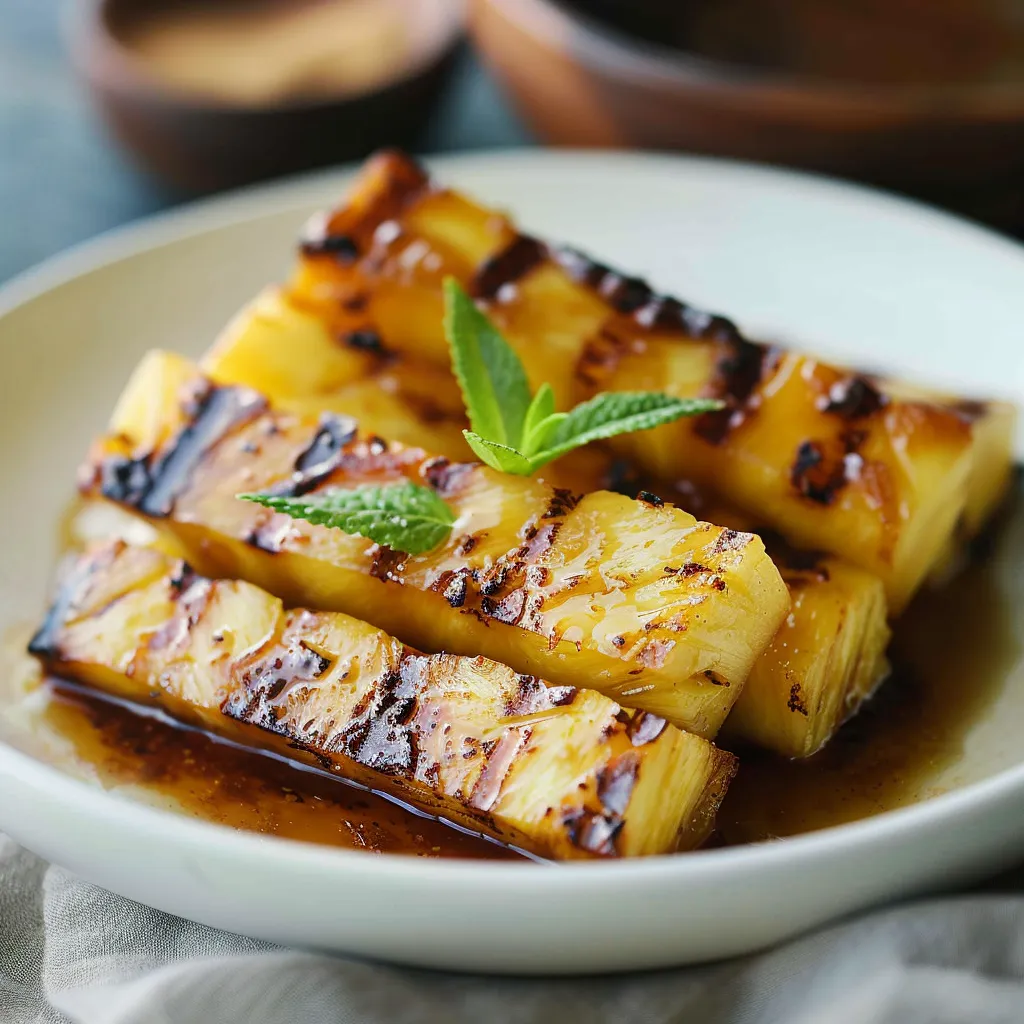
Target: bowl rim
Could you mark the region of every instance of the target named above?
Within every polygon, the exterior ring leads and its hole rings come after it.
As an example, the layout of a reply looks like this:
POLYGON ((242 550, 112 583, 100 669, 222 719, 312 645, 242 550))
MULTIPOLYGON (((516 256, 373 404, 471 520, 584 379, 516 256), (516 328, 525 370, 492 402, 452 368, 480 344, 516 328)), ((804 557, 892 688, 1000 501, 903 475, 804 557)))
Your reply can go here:
POLYGON ((314 112, 360 103, 399 88, 432 71, 454 52, 464 35, 466 23, 465 0, 432 0, 440 14, 441 28, 428 46, 414 47, 410 59, 395 65, 395 73, 365 87, 312 97, 285 98, 267 103, 238 103, 211 93, 189 90, 172 85, 151 70, 146 61, 139 58, 109 30, 106 13, 113 0, 65 0, 60 19, 61 33, 73 63, 83 78, 116 91, 127 91, 166 106, 199 113, 211 113, 241 116, 314 112))
MULTIPOLYGON (((537 872, 565 884, 567 871, 573 882, 602 891, 610 884, 638 888, 684 873, 691 882, 717 884, 737 873, 790 870, 827 858, 877 853, 929 835, 939 842, 956 823, 972 828, 1000 811, 1008 813, 1024 798, 1024 761, 975 782, 878 815, 782 839, 685 853, 608 861, 578 861, 540 865, 530 861, 429 860, 399 855, 377 856, 290 839, 245 832, 137 803, 82 782, 0 740, 0 774, 49 794, 55 805, 91 809, 96 821, 140 831, 197 851, 214 844, 244 859, 260 859, 268 846, 294 870, 326 871, 345 866, 365 878, 407 878, 423 884, 454 877, 484 895, 496 885, 536 895, 537 872)), ((317 197, 348 182, 360 164, 348 164, 200 199, 113 229, 58 254, 0 284, 0 320, 66 283, 148 251, 265 216, 300 210, 317 197)), ((982 241, 1019 259, 1024 274, 1024 247, 1008 237, 925 204, 822 175, 780 169, 729 159, 587 149, 544 151, 530 148, 486 151, 429 158, 430 168, 443 176, 478 162, 564 160, 660 165, 682 162, 769 181, 784 181, 881 211, 910 213, 966 240, 982 241)))
POLYGON ((842 106, 854 111, 913 117, 922 120, 947 120, 951 118, 1019 119, 1024 111, 1024 78, 1020 83, 878 84, 850 82, 820 76, 804 75, 704 56, 695 51, 668 46, 633 36, 561 0, 473 0, 480 6, 493 8, 527 34, 545 44, 555 38, 567 43, 571 58, 637 84, 716 91, 763 106, 783 103, 829 109, 842 106))

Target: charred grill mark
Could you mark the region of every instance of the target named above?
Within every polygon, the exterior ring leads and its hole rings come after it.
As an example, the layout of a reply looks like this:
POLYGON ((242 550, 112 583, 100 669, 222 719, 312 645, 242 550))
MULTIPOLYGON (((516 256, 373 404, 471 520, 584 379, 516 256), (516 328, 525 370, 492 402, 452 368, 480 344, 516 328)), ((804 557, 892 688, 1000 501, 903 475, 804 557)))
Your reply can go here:
POLYGON ((541 517, 543 519, 553 519, 565 516, 575 508, 579 502, 579 497, 569 490, 564 488, 554 488, 552 497, 547 508, 541 517))
POLYGON ((575 700, 579 692, 575 687, 569 686, 562 686, 560 687, 548 687, 547 692, 548 701, 551 707, 565 707, 571 705, 575 700))
POLYGON ((318 430, 309 444, 296 458, 292 475, 289 479, 270 489, 270 493, 280 496, 299 497, 312 491, 342 464, 346 448, 356 437, 357 425, 353 419, 325 412, 321 417, 318 430))
POLYGON ((147 457, 129 458, 109 458, 100 465, 100 490, 103 495, 113 501, 136 507, 152 485, 147 457))
POLYGON ((324 225, 320 226, 314 225, 307 229, 307 233, 300 241, 300 252, 305 257, 330 257, 342 263, 349 264, 354 263, 360 256, 359 246, 354 238, 344 234, 332 234, 324 225))
POLYGON ((968 423, 974 423, 988 415, 990 411, 990 406, 986 402, 974 400, 960 400, 951 405, 949 408, 962 419, 968 423))
POLYGON ((600 856, 613 856, 616 851, 616 841, 625 823, 616 816, 607 816, 588 809, 574 809, 563 815, 563 825, 572 844, 590 853, 600 856))
POLYGON ((193 568, 186 561, 182 560, 177 563, 169 578, 169 586, 175 599, 191 587, 198 577, 193 568))
POLYGON ((54 598, 40 627, 29 641, 27 649, 30 654, 43 658, 59 657, 60 651, 60 635, 78 603, 83 599, 90 579, 95 573, 104 571, 126 546, 121 542, 117 542, 98 552, 94 557, 80 558, 63 564, 54 598))
POLYGON ((506 700, 504 711, 506 717, 513 718, 518 716, 527 715, 546 708, 550 705, 548 688, 535 676, 527 675, 516 675, 516 687, 506 700))
POLYGON ((803 699, 801 687, 799 683, 793 683, 791 687, 787 705, 789 710, 807 717, 808 715, 808 710, 803 699))
POLYGON ((479 590, 482 595, 489 597, 495 596, 502 590, 511 571, 511 567, 505 563, 499 563, 491 570, 482 576, 479 586, 479 590))
POLYGON ((863 376, 852 376, 838 381, 831 386, 827 395, 818 401, 818 408, 825 413, 835 415, 847 421, 852 421, 870 417, 884 408, 888 403, 888 398, 863 376))
POLYGON ((252 527, 242 538, 244 543, 270 554, 277 554, 281 552, 294 527, 293 521, 288 516, 272 514, 263 518, 252 527))
MULTIPOLYGON (((658 295, 643 281, 621 275, 574 249, 562 247, 551 251, 552 257, 573 280, 597 292, 616 312, 629 317, 641 329, 680 333, 690 340, 716 342, 722 349, 710 395, 726 401, 726 407, 719 411, 705 414, 694 421, 695 432, 711 444, 720 444, 751 412, 757 387, 778 360, 777 349, 755 343, 745 338, 734 324, 726 318, 704 312, 674 298, 658 295)), ((576 369, 577 375, 594 384, 615 368, 624 344, 606 326, 599 337, 585 347, 576 369)))
POLYGON ((726 404, 722 409, 704 414, 694 420, 694 430, 702 439, 715 446, 723 443, 727 436, 747 419, 755 406, 757 387, 776 364, 779 356, 778 350, 748 341, 734 328, 722 341, 724 352, 717 362, 709 396, 720 399, 726 404))
POLYGON ((627 733, 634 747, 643 746, 656 740, 663 732, 667 724, 665 720, 647 712, 639 711, 633 713, 627 726, 627 733))
POLYGON ((443 590, 443 596, 452 608, 461 608, 465 602, 467 594, 467 575, 463 573, 454 574, 443 590))
POLYGON ((639 772, 639 762, 636 754, 631 751, 612 759, 598 774, 597 780, 598 784, 597 789, 598 797, 606 814, 621 818, 627 810, 639 772))
POLYGON ((208 606, 216 585, 210 580, 197 576, 189 570, 182 575, 180 584, 176 579, 169 580, 169 587, 175 606, 174 614, 164 625, 150 636, 147 643, 148 649, 157 650, 178 645, 185 640, 198 623, 208 606))
POLYGON ((155 517, 167 517, 172 511, 176 500, 187 487, 193 473, 210 450, 234 430, 260 416, 266 409, 265 399, 256 392, 240 387, 216 387, 208 383, 200 393, 188 401, 194 404, 194 414, 191 420, 156 460, 151 455, 140 470, 139 459, 116 458, 107 460, 101 469, 101 493, 112 500, 135 507, 145 514, 155 517))
MULTIPOLYGON (((511 625, 518 623, 522 619, 527 603, 527 597, 524 589, 517 589, 504 597, 501 601, 494 604, 490 611, 491 616, 504 624, 511 625)), ((489 602, 492 599, 486 598, 489 602)))
POLYGON ((457 492, 466 476, 474 472, 479 467, 474 463, 453 463, 445 457, 439 456, 425 461, 420 468, 420 476, 442 497, 451 497, 457 492))
POLYGON ((512 284, 526 275, 547 257, 547 248, 536 239, 526 235, 520 235, 505 249, 486 260, 478 269, 471 284, 471 292, 475 297, 487 300, 494 299, 505 285, 512 284))
POLYGON ((405 553, 393 550, 389 547, 375 544, 371 553, 371 563, 368 574, 377 579, 401 584, 404 582, 402 574, 405 568, 406 557, 405 553))
POLYGON ((749 542, 750 535, 727 528, 723 528, 712 548, 712 554, 722 554, 728 551, 740 550, 749 542))
POLYGON ((837 446, 830 452, 824 442, 806 441, 799 446, 791 471, 791 483, 801 496, 820 505, 829 506, 834 502, 839 492, 854 478, 863 462, 857 451, 868 436, 862 431, 848 431, 839 437, 837 446))
POLYGON ((343 342, 350 348, 379 355, 385 354, 386 350, 382 338, 376 330, 366 328, 351 331, 344 335, 343 342))

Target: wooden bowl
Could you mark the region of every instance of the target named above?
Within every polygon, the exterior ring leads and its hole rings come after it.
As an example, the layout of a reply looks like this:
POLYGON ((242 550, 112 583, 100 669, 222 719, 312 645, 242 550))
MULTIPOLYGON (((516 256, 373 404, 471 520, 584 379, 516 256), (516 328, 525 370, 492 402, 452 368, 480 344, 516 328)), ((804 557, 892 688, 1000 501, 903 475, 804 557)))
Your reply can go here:
POLYGON ((1024 224, 1024 85, 865 86, 847 82, 804 78, 714 60, 646 42, 612 29, 552 0, 470 0, 470 28, 472 36, 531 127, 548 143, 579 146, 666 148, 783 164, 851 177, 916 194, 1001 224, 1024 224))
POLYGON ((411 146, 449 74, 463 27, 463 11, 457 0, 396 0, 409 9, 404 22, 410 29, 409 51, 386 81, 365 91, 247 106, 170 87, 125 41, 125 30, 138 19, 175 5, 174 0, 79 0, 72 6, 68 26, 72 59, 90 88, 114 135, 130 150, 144 167, 176 186, 191 191, 210 191, 326 164, 360 158, 378 147, 389 145, 411 146))

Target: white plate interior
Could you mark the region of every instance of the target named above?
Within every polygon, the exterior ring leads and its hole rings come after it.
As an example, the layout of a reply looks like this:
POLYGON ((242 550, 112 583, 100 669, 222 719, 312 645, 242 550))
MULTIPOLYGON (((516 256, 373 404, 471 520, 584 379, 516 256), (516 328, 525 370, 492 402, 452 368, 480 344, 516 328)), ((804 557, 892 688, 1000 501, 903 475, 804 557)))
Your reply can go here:
MULTIPOLYGON (((697 305, 728 313, 756 337, 780 340, 864 366, 900 371, 978 393, 1024 400, 1024 359, 1019 337, 1024 318, 1024 254, 1015 244, 932 211, 836 183, 726 163, 642 156, 523 152, 435 161, 441 178, 512 211, 523 226, 548 238, 564 239, 697 305)), ((42 607, 55 552, 56 525, 88 438, 101 427, 132 366, 148 348, 167 347, 197 356, 241 303, 287 271, 297 230, 308 215, 339 197, 348 175, 334 172, 214 200, 101 239, 0 289, 2 472, 6 531, 0 567, 0 624, 30 621, 42 607)), ((668 963, 747 948, 834 913, 891 894, 880 877, 851 876, 837 899, 800 902, 800 913, 717 928, 717 934, 679 936, 650 887, 667 883, 682 893, 703 878, 728 883, 814 863, 827 875, 842 856, 899 842, 913 844, 963 826, 966 806, 979 816, 1024 798, 1024 770, 992 775, 1023 761, 1024 681, 1016 678, 970 731, 962 758, 940 788, 990 780, 981 789, 776 848, 715 852, 636 865, 582 866, 537 873, 526 891, 585 913, 580 902, 602 874, 650 900, 650 935, 623 958, 583 939, 552 954, 533 920, 512 902, 509 937, 489 952, 472 941, 430 950, 404 942, 384 926, 358 942, 340 925, 311 937, 317 944, 440 965, 518 969, 589 969, 668 963)), ((381 885, 384 878, 429 881, 450 909, 502 879, 523 878, 521 866, 483 865, 456 875, 451 864, 416 864, 316 850, 214 830, 135 808, 96 792, 87 797, 0 746, 1 826, 113 888, 119 876, 94 868, 85 842, 72 852, 53 830, 53 815, 73 809, 118 821, 143 848, 162 842, 170 859, 193 843, 251 865, 253 885, 266 865, 305 864, 311 876, 381 885), (34 793, 34 808, 16 795, 34 793)), ((171 886, 148 896, 146 876, 131 876, 121 886, 128 894, 217 923, 291 941, 301 938, 296 921, 264 919, 243 908, 245 883, 234 896, 194 899, 171 886)), ((939 871, 974 870, 1024 849, 1024 827, 978 828, 983 842, 950 847, 950 862, 916 874, 925 883, 939 871)), ((223 885, 216 865, 201 886, 223 885)), ((748 896, 747 916, 769 904, 748 896)), ((507 886, 506 903, 521 882, 507 886)))

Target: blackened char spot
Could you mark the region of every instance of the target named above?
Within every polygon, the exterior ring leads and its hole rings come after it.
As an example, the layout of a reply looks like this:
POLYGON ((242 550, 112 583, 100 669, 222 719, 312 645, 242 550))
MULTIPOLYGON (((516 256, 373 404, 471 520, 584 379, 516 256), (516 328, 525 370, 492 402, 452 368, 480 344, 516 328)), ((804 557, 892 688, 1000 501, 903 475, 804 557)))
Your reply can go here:
POLYGON ((613 759, 598 773, 598 796, 606 813, 620 817, 625 814, 636 782, 639 766, 636 754, 630 751, 613 759))
POLYGON ((859 463, 858 450, 866 438, 864 431, 849 431, 840 436, 837 445, 830 444, 827 448, 824 442, 806 441, 799 446, 791 471, 791 483, 802 496, 818 504, 830 506, 850 479, 851 466, 859 463))
POLYGON ((467 576, 463 573, 454 575, 443 591, 443 596, 452 608, 461 608, 465 602, 467 591, 467 576))
POLYGON ((982 401, 965 399, 956 402, 950 408, 962 419, 969 423, 973 423, 987 415, 990 410, 990 406, 986 403, 982 401))
POLYGON ((327 231, 312 233, 303 238, 300 243, 301 254, 308 257, 329 256, 343 263, 353 263, 359 258, 359 248, 355 240, 349 236, 342 234, 333 234, 327 231))
POLYGON ((308 446, 296 458, 293 474, 289 479, 270 489, 273 495, 298 497, 313 490, 341 465, 346 446, 356 437, 357 423, 349 417, 326 413, 321 417, 318 430, 308 446))
POLYGON ((154 517, 164 517, 170 514, 176 500, 187 487, 193 473, 208 452, 229 433, 262 414, 266 408, 265 398, 247 388, 206 386, 193 400, 196 409, 192 420, 178 435, 155 463, 150 461, 147 479, 143 485, 140 470, 126 467, 132 460, 112 459, 104 465, 101 477, 101 489, 104 496, 138 508, 141 512, 154 517))
POLYGON ((546 247, 536 239, 525 235, 520 235, 505 249, 486 260, 479 268, 472 282, 471 291, 474 296, 483 299, 494 299, 503 286, 518 281, 544 260, 547 254, 546 247))
POLYGON ((151 485, 148 458, 136 458, 108 459, 100 466, 100 489, 102 494, 111 500, 132 506, 137 505, 151 485))
POLYGON ((710 391, 712 396, 725 402, 725 406, 717 411, 706 413, 696 419, 694 426, 695 432, 710 444, 721 444, 733 429, 739 426, 749 414, 751 400, 767 369, 774 364, 777 354, 775 350, 749 341, 736 331, 724 342, 724 351, 716 365, 714 379, 710 391))
POLYGON ((354 349, 380 354, 384 353, 385 349, 381 336, 374 330, 365 328, 348 332, 344 337, 344 341, 347 346, 354 349))
POLYGON ((616 311, 627 315, 635 312, 650 302, 653 297, 653 293, 647 284, 640 279, 627 277, 614 272, 607 272, 598 288, 600 293, 616 311))
POLYGON ((598 856, 613 856, 616 851, 615 845, 617 837, 622 830, 624 823, 617 815, 604 815, 585 809, 568 813, 563 820, 571 843, 579 848, 598 856))
POLYGON ((321 739, 307 728, 303 736, 294 728, 286 728, 280 722, 281 715, 275 703, 289 685, 313 683, 324 675, 332 665, 330 660, 300 641, 286 646, 277 646, 246 669, 241 676, 242 686, 232 691, 220 709, 228 717, 279 733, 288 735, 302 744, 315 746, 321 739))
POLYGON ((575 508, 579 501, 579 497, 570 490, 563 488, 554 488, 553 493, 547 508, 541 518, 550 519, 565 516, 575 508))
POLYGON ((888 398, 862 376, 853 376, 838 381, 832 386, 820 405, 822 411, 851 421, 868 417, 881 410, 888 402, 888 398))
POLYGON ((287 515, 270 514, 256 523, 243 538, 244 542, 258 549, 271 554, 280 553, 288 536, 294 528, 294 523, 287 515))
POLYGON ((647 712, 639 711, 633 713, 627 727, 627 732, 634 747, 642 746, 654 741, 662 734, 667 724, 665 720, 647 712))
POLYGON ((808 717, 808 710, 802 696, 802 691, 799 683, 794 683, 791 687, 790 694, 787 703, 788 709, 805 717, 808 717))

